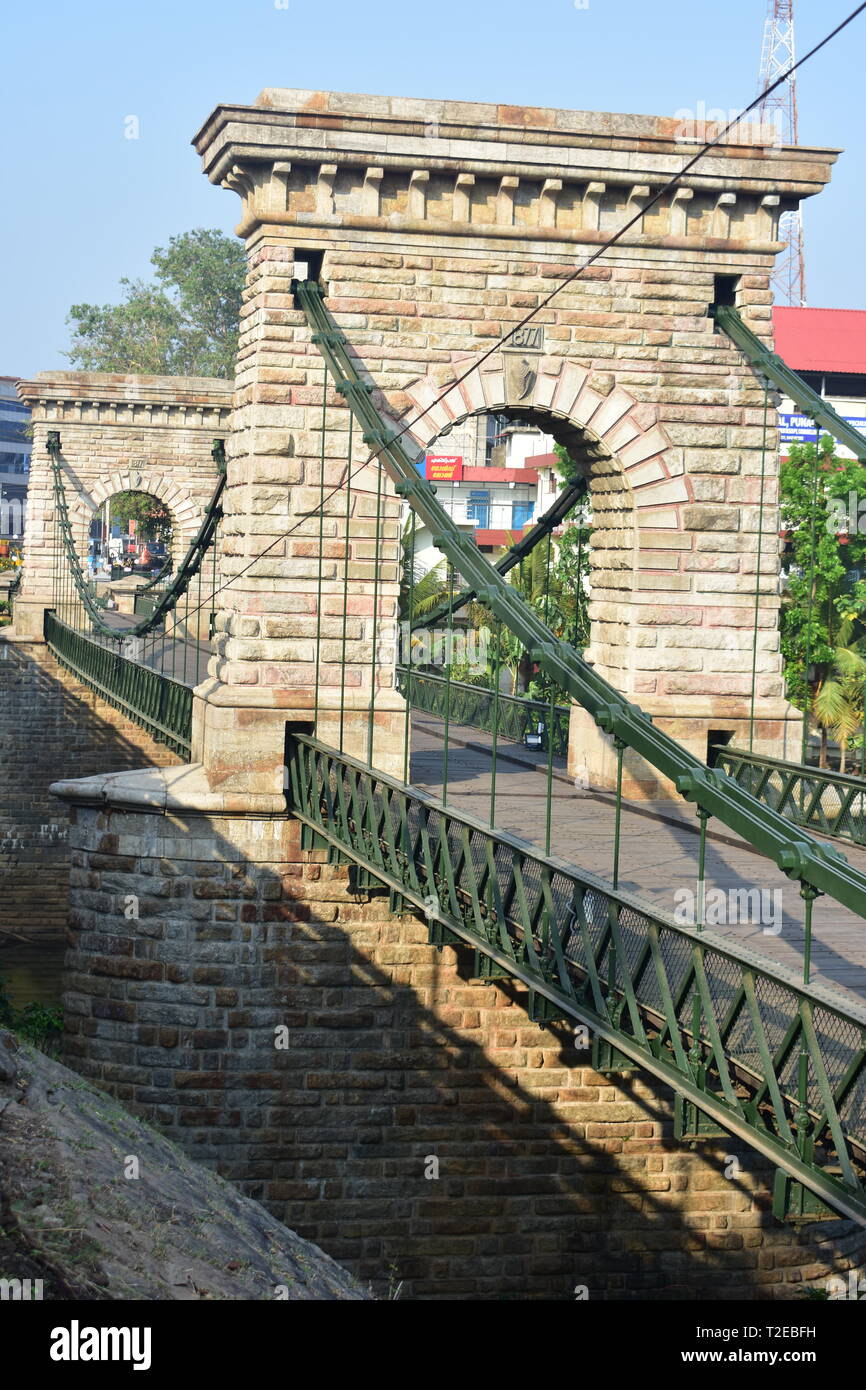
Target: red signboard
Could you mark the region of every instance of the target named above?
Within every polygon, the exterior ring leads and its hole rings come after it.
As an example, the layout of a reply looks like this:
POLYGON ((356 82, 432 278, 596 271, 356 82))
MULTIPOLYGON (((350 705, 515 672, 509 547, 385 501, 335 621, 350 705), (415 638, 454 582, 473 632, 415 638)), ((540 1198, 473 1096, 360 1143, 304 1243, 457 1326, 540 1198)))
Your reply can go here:
POLYGON ((463 459, 462 455, 426 454, 426 480, 431 481, 460 481, 463 477, 463 459))

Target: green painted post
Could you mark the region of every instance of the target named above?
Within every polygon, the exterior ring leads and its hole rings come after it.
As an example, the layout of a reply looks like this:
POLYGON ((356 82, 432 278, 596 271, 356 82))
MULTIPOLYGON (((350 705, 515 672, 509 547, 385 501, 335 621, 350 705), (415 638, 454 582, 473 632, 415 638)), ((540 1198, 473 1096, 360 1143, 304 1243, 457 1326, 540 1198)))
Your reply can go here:
POLYGON ((500 710, 501 646, 502 620, 496 619, 494 659, 493 688, 492 760, 491 773, 490 824, 493 828, 495 818, 497 765, 500 710))
POLYGON ((449 768, 450 719, 451 701, 451 680, 453 649, 453 625, 454 569, 453 565, 449 560, 448 564, 449 578, 449 607, 447 637, 447 647, 444 734, 443 775, 442 797, 443 803, 447 803, 449 768))
POLYGON ((704 924, 705 894, 705 860, 707 825, 709 814, 705 809, 698 807, 697 812, 700 824, 699 852, 698 861, 698 890, 696 924, 698 931, 702 931, 704 924))
POLYGON ((615 826, 613 864, 613 885, 614 889, 618 888, 621 832, 622 782, 624 743, 621 739, 615 737, 614 742, 617 755, 617 776, 615 814, 615 826))

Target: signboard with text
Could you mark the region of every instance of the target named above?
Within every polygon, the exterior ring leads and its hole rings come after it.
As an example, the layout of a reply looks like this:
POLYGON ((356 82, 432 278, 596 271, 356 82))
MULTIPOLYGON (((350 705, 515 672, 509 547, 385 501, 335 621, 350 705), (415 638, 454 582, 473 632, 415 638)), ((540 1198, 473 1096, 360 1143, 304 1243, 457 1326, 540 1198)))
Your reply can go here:
MULTIPOLYGON (((782 443, 814 443, 816 435, 816 425, 809 415, 801 414, 779 413, 779 419, 780 439, 782 443)), ((850 425, 862 433, 866 431, 866 417, 862 417, 843 415, 839 412, 850 425)), ((820 433, 828 432, 821 427, 820 433)))
POLYGON ((438 481, 445 481, 451 482, 463 480, 463 455, 427 454, 426 459, 426 479, 431 482, 438 481))

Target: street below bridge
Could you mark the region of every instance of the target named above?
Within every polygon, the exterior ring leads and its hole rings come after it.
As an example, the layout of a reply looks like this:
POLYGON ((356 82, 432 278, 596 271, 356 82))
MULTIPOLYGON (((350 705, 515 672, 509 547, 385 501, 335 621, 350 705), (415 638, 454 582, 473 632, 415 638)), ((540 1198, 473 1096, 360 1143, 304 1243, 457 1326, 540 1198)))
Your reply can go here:
MULTIPOLYGON (((797 884, 728 828, 709 822, 705 852, 707 930, 790 971, 802 982, 804 946, 804 905, 797 884)), ((679 921, 696 898, 699 838, 697 817, 685 803, 668 800, 633 802, 623 799, 619 888, 679 921)), ((564 758, 553 758, 550 853, 609 881, 612 873, 615 829, 615 800, 612 794, 577 787, 566 774, 564 758)), ((534 843, 544 853, 547 811, 547 755, 500 739, 497 752, 495 818, 496 828, 534 843)), ((811 982, 843 994, 866 998, 866 931, 863 920, 836 902, 820 896, 813 907, 811 982)), ((490 822, 492 737, 479 729, 450 725, 447 800, 453 809, 490 822)), ((411 782, 438 799, 442 796, 444 722, 434 716, 413 712, 411 782)), ((866 872, 866 850, 846 843, 838 845, 852 864, 866 872)))

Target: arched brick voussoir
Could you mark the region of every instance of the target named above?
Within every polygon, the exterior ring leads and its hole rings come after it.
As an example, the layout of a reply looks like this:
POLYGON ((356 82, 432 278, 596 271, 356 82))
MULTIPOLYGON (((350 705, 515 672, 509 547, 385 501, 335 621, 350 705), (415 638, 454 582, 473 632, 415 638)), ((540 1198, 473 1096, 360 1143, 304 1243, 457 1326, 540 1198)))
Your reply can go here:
POLYGON ((184 539, 191 539, 199 524, 203 513, 201 502, 173 479, 167 478, 161 473, 134 470, 126 473, 117 472, 96 483, 86 496, 72 489, 67 479, 67 495, 71 511, 79 522, 89 522, 93 512, 112 497, 127 491, 139 491, 154 496, 169 508, 176 526, 184 539))
MULTIPOLYGON (((579 428, 602 446, 609 459, 593 471, 596 491, 600 475, 615 472, 631 493, 635 511, 648 511, 642 524, 654 525, 654 509, 669 509, 692 499, 688 482, 682 475, 682 460, 662 426, 654 422, 643 424, 647 405, 618 383, 604 396, 590 386, 590 370, 564 358, 544 357, 534 359, 532 387, 520 396, 509 390, 509 379, 515 376, 507 370, 506 353, 498 351, 483 360, 445 393, 432 375, 420 379, 403 389, 415 407, 408 418, 413 422, 408 432, 423 449, 445 429, 475 413, 491 410, 531 410, 579 428)), ((658 518, 662 525, 671 525, 670 518, 658 518)), ((466 368, 461 363, 456 375, 466 368)))

